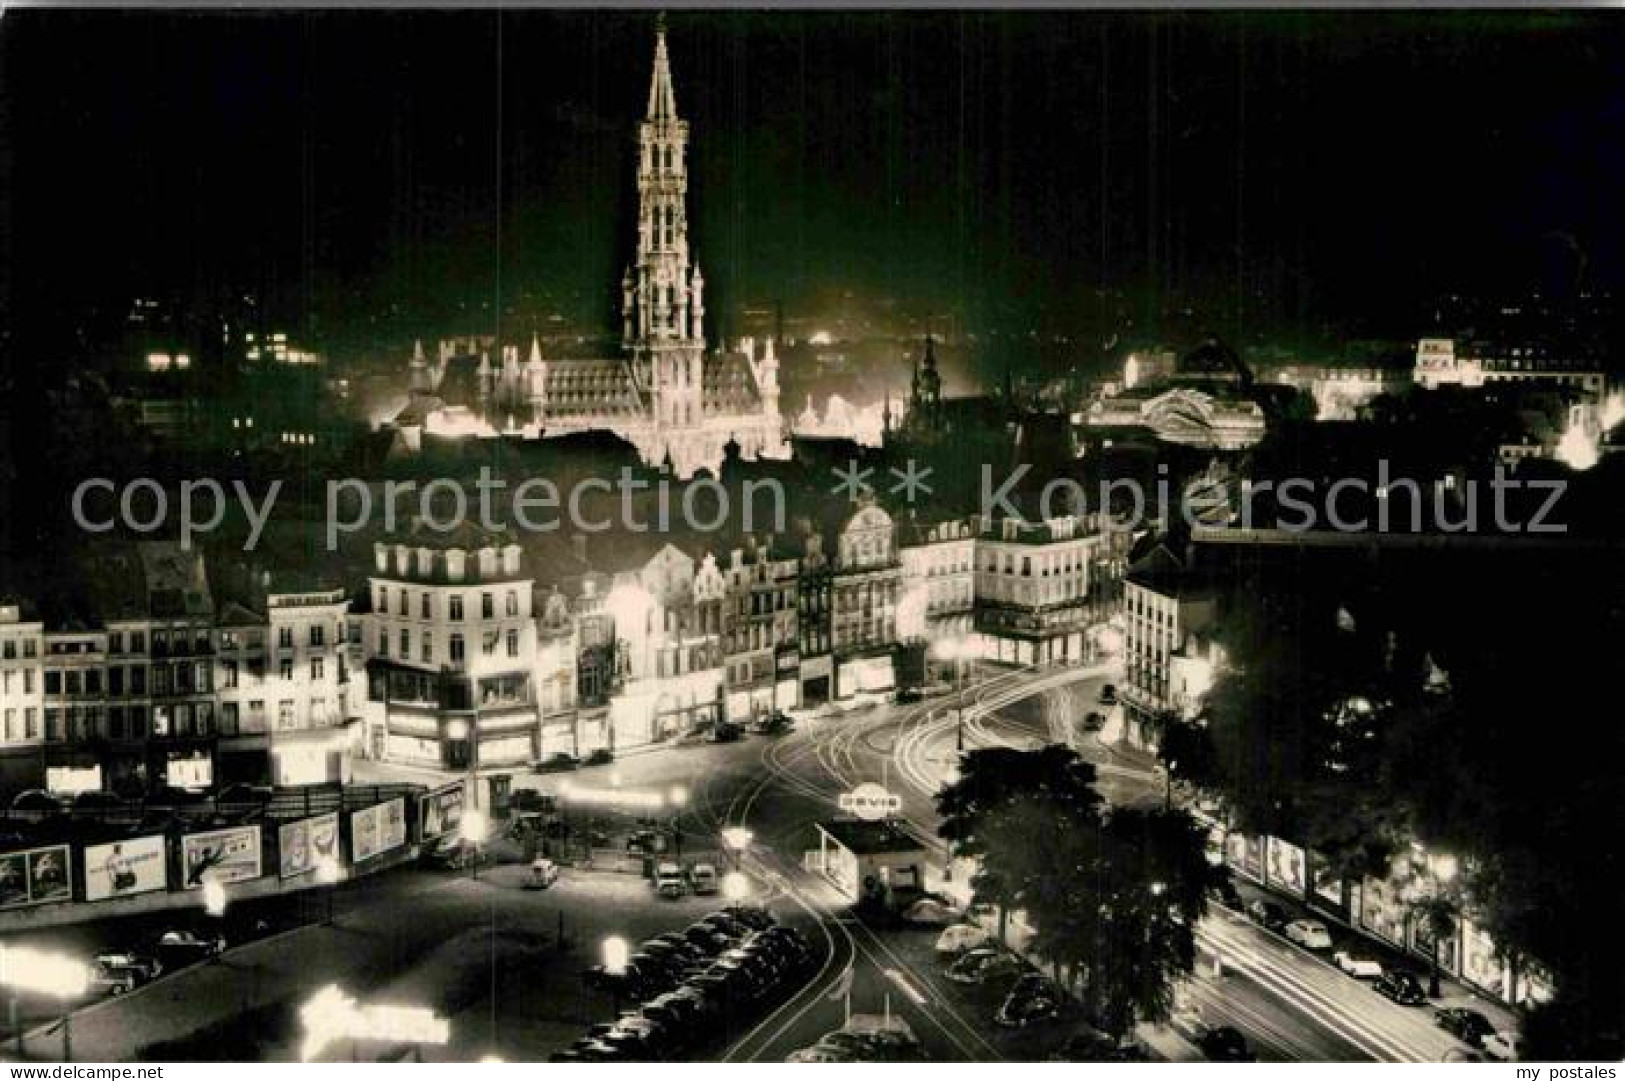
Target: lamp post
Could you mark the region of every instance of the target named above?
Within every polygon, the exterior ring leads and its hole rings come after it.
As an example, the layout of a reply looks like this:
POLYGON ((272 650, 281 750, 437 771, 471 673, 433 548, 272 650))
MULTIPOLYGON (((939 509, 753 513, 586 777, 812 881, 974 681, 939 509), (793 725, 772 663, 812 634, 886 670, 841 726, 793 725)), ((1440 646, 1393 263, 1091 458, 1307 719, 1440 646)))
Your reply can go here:
POLYGON ((753 832, 747 828, 738 826, 725 828, 721 833, 721 838, 725 847, 730 853, 735 871, 739 871, 742 866, 743 855, 753 839, 753 832))
MULTIPOLYGON (((214 920, 217 931, 224 918, 228 903, 227 895, 223 884, 214 875, 210 874, 205 876, 202 886, 203 902, 206 913, 214 920)), ((216 964, 220 963, 221 950, 215 948, 210 955, 210 963, 216 964)))
MULTIPOLYGON (((67 1062, 72 1060, 71 1025, 72 1012, 71 1001, 85 995, 90 983, 89 967, 74 959, 27 947, 0 947, 0 982, 10 990, 15 1011, 15 996, 20 990, 56 997, 61 1005, 62 1061, 67 1062)), ((22 1049, 22 1036, 20 1026, 17 1032, 18 1050, 22 1049)))
POLYGON ((489 822, 486 813, 476 807, 465 808, 460 820, 460 836, 473 850, 471 861, 471 878, 477 880, 479 876, 479 865, 482 857, 483 849, 489 834, 489 822))
POLYGON ((933 650, 939 660, 947 660, 953 663, 955 676, 956 752, 963 753, 964 748, 963 687, 963 662, 969 652, 966 642, 962 639, 946 639, 934 645, 933 650))
POLYGON ((627 971, 630 955, 630 948, 626 939, 620 936, 608 936, 601 943, 602 964, 610 986, 614 1016, 619 1016, 620 988, 627 971))
POLYGON ((754 891, 750 878, 738 871, 733 871, 723 876, 721 883, 721 890, 724 897, 732 904, 742 904, 751 897, 754 891))

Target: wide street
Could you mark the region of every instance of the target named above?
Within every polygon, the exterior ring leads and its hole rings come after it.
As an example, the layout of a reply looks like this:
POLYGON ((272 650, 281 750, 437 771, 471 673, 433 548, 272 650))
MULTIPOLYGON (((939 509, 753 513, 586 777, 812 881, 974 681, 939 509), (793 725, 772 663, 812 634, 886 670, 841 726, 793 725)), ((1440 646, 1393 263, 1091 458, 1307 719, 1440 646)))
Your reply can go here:
MULTIPOLYGON (((589 1023, 611 1019, 614 1005, 579 978, 608 935, 640 938, 681 927, 721 903, 714 899, 657 900, 631 863, 603 850, 590 869, 573 867, 548 891, 527 891, 517 853, 497 848, 498 864, 472 874, 408 868, 338 892, 331 925, 313 898, 264 907, 269 936, 230 950, 219 964, 200 964, 77 1012, 72 1023, 74 1057, 84 1061, 193 1058, 286 1060, 300 1055, 300 1006, 330 983, 368 1003, 422 1006, 449 1020, 449 1043, 416 1051, 429 1060, 540 1059, 570 1043, 589 1023)), ((680 817, 685 857, 730 862, 716 840, 724 827, 746 827, 754 837, 741 863, 779 919, 799 925, 822 951, 813 977, 769 1009, 745 1018, 694 1057, 775 1062, 843 1024, 847 1012, 901 1015, 937 1060, 1043 1059, 1071 1033, 1066 1023, 1012 1033, 991 1024, 996 998, 946 981, 931 948, 936 930, 860 921, 829 882, 803 868, 803 854, 817 846, 814 822, 836 815, 836 798, 861 781, 881 782, 903 798, 901 815, 940 852, 931 795, 954 766, 959 720, 951 693, 906 706, 889 705, 802 722, 790 734, 659 750, 573 773, 515 778, 519 787, 606 793, 687 790, 680 817)), ((1199 930, 1203 964, 1184 992, 1209 1024, 1234 1024, 1264 1059, 1437 1061, 1456 1043, 1432 1025, 1427 1010, 1395 1006, 1327 964, 1231 912, 1216 908, 1199 930)), ((966 685, 963 737, 967 749, 1001 742, 1026 747, 1065 735, 1071 717, 1098 697, 1106 672, 1056 667, 1042 671, 986 669, 966 685)), ((1112 725, 1079 749, 1099 770, 1101 790, 1115 803, 1161 801, 1163 784, 1142 753, 1118 749, 1112 725)), ((53 933, 54 946, 80 949, 131 941, 132 925, 109 923, 53 933)), ((29 1058, 57 1058, 61 1032, 36 1012, 25 1050, 29 1058)), ((370 1043, 320 1047, 319 1057, 398 1058, 408 1047, 370 1043)), ((602 809, 570 812, 577 822, 616 836, 637 825, 633 819, 602 809)), ((1167 1029, 1145 1033, 1158 1054, 1198 1058, 1194 1048, 1167 1029)), ((950 895, 964 888, 962 880, 929 883, 950 895)), ((233 913, 237 924, 260 917, 257 911, 233 913)))

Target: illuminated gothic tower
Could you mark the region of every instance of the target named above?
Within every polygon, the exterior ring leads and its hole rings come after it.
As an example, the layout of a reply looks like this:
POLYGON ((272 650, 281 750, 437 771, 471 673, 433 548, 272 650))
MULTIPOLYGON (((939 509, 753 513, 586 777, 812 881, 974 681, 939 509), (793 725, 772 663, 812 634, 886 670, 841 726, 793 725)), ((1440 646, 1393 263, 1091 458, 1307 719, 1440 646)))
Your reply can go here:
POLYGON ((663 21, 657 27, 656 50, 646 115, 640 126, 637 181, 640 207, 636 259, 623 278, 623 338, 639 383, 649 391, 655 425, 665 430, 695 427, 702 422, 703 353, 703 280, 698 266, 690 267, 686 214, 686 148, 689 126, 677 115, 663 21))

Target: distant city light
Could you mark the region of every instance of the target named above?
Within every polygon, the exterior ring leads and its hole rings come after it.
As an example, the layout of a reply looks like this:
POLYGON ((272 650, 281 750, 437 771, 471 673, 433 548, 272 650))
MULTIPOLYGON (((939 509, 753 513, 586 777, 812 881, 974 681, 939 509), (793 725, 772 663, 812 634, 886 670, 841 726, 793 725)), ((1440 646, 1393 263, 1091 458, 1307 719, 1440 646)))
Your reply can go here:
POLYGON ((808 339, 809 344, 816 346, 826 346, 833 343, 833 336, 827 331, 823 330, 819 330, 810 335, 808 339))

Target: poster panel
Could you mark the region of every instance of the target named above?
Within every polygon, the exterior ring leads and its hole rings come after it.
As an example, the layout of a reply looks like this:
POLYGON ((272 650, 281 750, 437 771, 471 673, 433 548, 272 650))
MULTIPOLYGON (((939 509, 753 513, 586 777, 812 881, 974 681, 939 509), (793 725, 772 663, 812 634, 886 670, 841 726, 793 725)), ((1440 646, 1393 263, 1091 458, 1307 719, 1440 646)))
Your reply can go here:
POLYGON ((87 901, 97 901, 161 890, 167 887, 167 866, 164 835, 152 835, 85 848, 85 896, 87 901))
POLYGON ((182 838, 183 885, 187 889, 201 888, 207 878, 226 884, 256 879, 262 874, 260 826, 254 825, 188 835, 182 838))
POLYGON ((337 860, 337 812, 333 812, 284 824, 279 828, 279 878, 295 877, 311 872, 326 859, 337 860))

